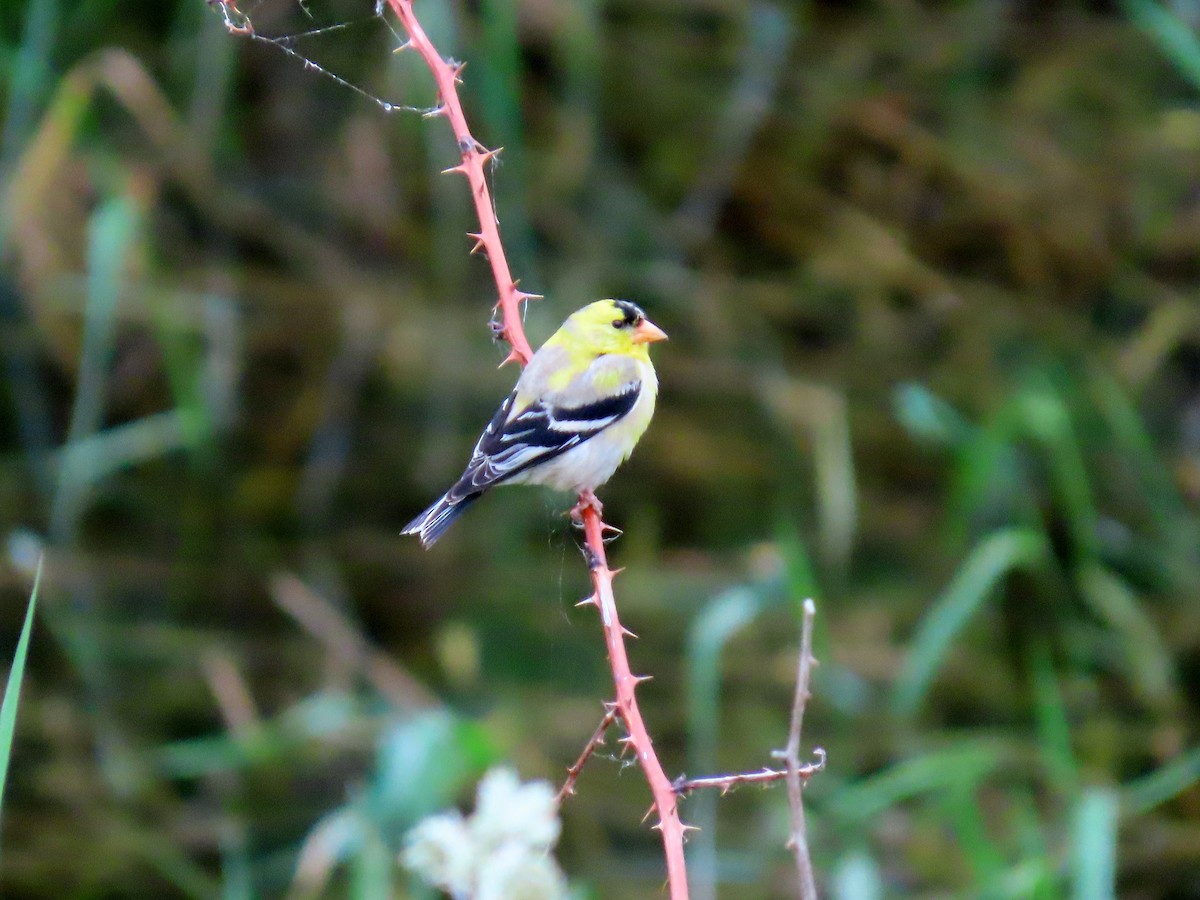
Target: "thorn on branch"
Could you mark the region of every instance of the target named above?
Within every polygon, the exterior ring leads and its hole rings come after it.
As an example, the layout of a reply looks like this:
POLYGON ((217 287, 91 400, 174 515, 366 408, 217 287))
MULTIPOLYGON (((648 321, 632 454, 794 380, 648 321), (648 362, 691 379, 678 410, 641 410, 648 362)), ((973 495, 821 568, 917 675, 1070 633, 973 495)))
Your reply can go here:
POLYGON ((504 147, 498 147, 494 149, 484 149, 479 151, 479 157, 481 165, 489 162, 498 158, 499 154, 503 151, 504 147))
POLYGON ((589 605, 594 606, 598 606, 598 601, 595 594, 591 594, 575 604, 576 608, 587 606, 589 605))
POLYGON ((397 47, 393 49, 392 54, 398 54, 413 48, 413 44, 411 39, 405 41, 397 47))
MULTIPOLYGON (((480 251, 486 249, 486 244, 482 233, 467 232, 466 236, 474 242, 473 248, 469 251, 470 255, 474 255, 480 251)), ((490 324, 494 334, 498 336, 503 333, 503 325, 493 320, 490 324), (497 331, 497 325, 499 325, 499 331, 497 331)))
POLYGON ((444 104, 440 103, 439 104, 426 110, 422 113, 422 117, 428 119, 434 118, 448 114, 447 108, 444 104))

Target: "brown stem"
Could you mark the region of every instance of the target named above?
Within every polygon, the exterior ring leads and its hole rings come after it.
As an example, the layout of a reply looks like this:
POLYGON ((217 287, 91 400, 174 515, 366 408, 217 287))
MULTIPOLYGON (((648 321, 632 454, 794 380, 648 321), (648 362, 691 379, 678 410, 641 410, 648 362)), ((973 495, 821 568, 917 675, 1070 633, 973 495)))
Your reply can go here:
POLYGON ((594 505, 580 497, 588 560, 594 587, 593 601, 599 609, 615 686, 617 710, 628 734, 623 740, 633 750, 649 784, 659 818, 656 828, 661 832, 667 867, 670 900, 686 900, 688 892, 683 844, 685 827, 679 817, 676 794, 657 757, 640 712, 635 693, 638 683, 646 679, 632 675, 624 643, 625 631, 619 620, 611 582, 616 572, 608 568, 603 537, 604 524, 594 505))
POLYGON ((565 798, 575 793, 575 784, 581 771, 588 760, 595 752, 598 747, 604 744, 605 734, 617 717, 617 709, 616 704, 606 704, 606 713, 573 765, 568 768, 566 778, 556 797, 556 802, 561 805, 565 798))
MULTIPOLYGON (((678 796, 685 796, 696 790, 705 789, 718 789, 723 794, 743 785, 768 785, 788 778, 789 772, 785 770, 776 770, 765 767, 760 771, 690 778, 681 775, 671 784, 678 796)), ((797 774, 805 782, 825 767, 825 751, 817 748, 813 753, 817 758, 816 762, 804 765, 798 769, 797 774)))
MULTIPOLYGON (((803 807, 801 766, 799 756, 802 723, 809 692, 811 669, 816 663, 812 655, 812 629, 816 606, 811 599, 805 599, 803 606, 800 651, 796 687, 787 745, 783 755, 785 762, 792 830, 789 842, 795 858, 802 900, 817 900, 815 881, 806 835, 806 825, 803 807)), ((822 753, 821 764, 825 760, 822 753)))
POLYGON ((499 228, 484 168, 501 150, 488 150, 471 135, 456 88, 463 65, 443 58, 425 32, 413 12, 411 0, 386 0, 409 36, 408 45, 418 52, 432 73, 439 93, 439 106, 429 115, 443 115, 449 120, 461 158, 460 164, 445 171, 464 174, 468 180, 481 231, 467 235, 476 242, 476 249, 483 248, 491 266, 498 293, 498 303, 503 323, 498 334, 510 343, 511 351, 505 362, 515 361, 524 366, 533 356, 521 323, 520 304, 534 296, 520 290, 510 271, 499 233, 499 228))

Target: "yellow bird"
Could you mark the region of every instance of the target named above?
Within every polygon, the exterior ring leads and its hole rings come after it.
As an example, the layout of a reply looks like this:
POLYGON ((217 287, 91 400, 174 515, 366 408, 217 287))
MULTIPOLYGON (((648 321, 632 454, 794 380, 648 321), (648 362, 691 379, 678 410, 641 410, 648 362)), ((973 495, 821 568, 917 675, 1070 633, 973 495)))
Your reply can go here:
POLYGON ((607 299, 594 302, 573 313, 531 358, 513 390, 484 430, 460 479, 438 500, 406 526, 402 533, 418 535, 424 547, 431 546, 463 511, 487 489, 501 483, 542 485, 579 494, 583 502, 595 502, 594 490, 608 480, 620 464, 629 457, 653 416, 658 384, 649 355, 647 346, 668 336, 648 319, 638 306, 628 301, 607 299))

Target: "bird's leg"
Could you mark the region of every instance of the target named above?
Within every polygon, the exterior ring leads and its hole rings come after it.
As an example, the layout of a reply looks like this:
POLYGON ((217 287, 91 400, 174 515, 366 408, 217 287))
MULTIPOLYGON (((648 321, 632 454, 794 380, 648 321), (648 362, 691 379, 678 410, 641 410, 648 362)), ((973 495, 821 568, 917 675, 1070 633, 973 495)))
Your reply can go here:
POLYGON ((589 508, 594 509, 598 517, 602 518, 603 505, 591 489, 586 489, 580 492, 578 501, 571 509, 569 513, 574 524, 580 528, 583 524, 583 515, 589 508))

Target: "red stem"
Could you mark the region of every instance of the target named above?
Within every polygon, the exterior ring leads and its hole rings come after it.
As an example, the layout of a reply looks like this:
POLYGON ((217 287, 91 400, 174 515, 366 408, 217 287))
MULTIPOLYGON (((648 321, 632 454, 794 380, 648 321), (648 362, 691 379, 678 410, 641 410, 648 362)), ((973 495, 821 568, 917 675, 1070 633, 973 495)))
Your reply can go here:
MULTIPOLYGON (((436 114, 445 116, 451 125, 461 156, 461 164, 446 171, 464 173, 469 181, 481 231, 470 235, 486 252, 499 293, 498 305, 503 317, 502 335, 512 348, 505 361, 515 360, 523 366, 533 357, 520 318, 520 303, 533 296, 519 290, 510 272, 501 241, 484 167, 499 150, 487 150, 471 134, 455 87, 463 65, 444 60, 425 33, 412 9, 412 0, 386 0, 409 36, 409 44, 418 51, 434 76, 441 102, 436 114)), ((600 611, 616 693, 617 711, 627 731, 626 743, 635 751, 651 790, 658 815, 667 867, 670 900, 687 900, 688 892, 683 845, 684 827, 678 815, 676 795, 656 756, 635 697, 635 688, 639 681, 630 670, 612 588, 613 571, 608 568, 603 538, 603 523, 589 496, 580 498, 587 545, 591 552, 595 601, 600 611)))
POLYGON ((659 820, 656 826, 661 832, 668 873, 668 884, 671 900, 686 900, 688 893, 683 845, 684 827, 679 817, 676 794, 654 751, 650 737, 640 713, 634 690, 642 679, 634 676, 630 669, 624 641, 626 632, 620 622, 611 583, 616 572, 608 568, 603 537, 603 522, 594 506, 586 505, 582 510, 586 542, 589 551, 595 602, 600 612, 616 693, 617 709, 627 732, 626 742, 636 754, 652 793, 659 820))
POLYGON ((456 88, 463 65, 443 59, 423 29, 413 12, 411 0, 387 0, 409 36, 409 43, 420 55, 433 74, 438 89, 440 101, 436 114, 445 116, 451 125, 461 157, 461 164, 445 171, 463 173, 468 179, 481 230, 467 236, 476 241, 475 249, 483 248, 486 252, 498 291, 498 306, 502 314, 503 326, 500 336, 510 343, 511 351, 505 362, 515 361, 524 366, 533 356, 521 324, 520 303, 534 296, 520 290, 510 271, 499 233, 499 227, 483 167, 501 151, 487 149, 474 138, 468 126, 456 88))

